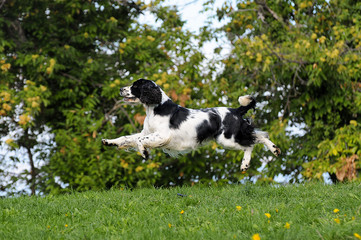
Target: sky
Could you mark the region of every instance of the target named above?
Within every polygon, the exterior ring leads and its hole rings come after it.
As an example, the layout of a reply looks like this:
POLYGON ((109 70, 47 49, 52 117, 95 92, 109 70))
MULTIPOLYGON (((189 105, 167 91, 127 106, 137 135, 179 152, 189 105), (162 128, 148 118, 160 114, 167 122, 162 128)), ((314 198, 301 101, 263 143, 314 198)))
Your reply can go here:
MULTIPOLYGON (((165 0, 163 4, 166 6, 176 6, 182 18, 186 22, 184 28, 194 33, 199 33, 200 28, 206 25, 207 20, 212 20, 212 16, 216 15, 216 10, 222 6, 226 0, 215 0, 214 5, 214 9, 203 13, 204 5, 209 0, 165 0)), ((221 38, 218 43, 214 40, 207 43, 203 45, 202 51, 208 59, 211 59, 215 48, 222 44, 223 53, 226 54, 227 52, 227 48, 224 48, 224 40, 223 43, 221 38)), ((146 13, 139 18, 140 22, 150 24, 157 26, 157 23, 155 17, 148 13, 146 13)), ((215 28, 222 26, 222 22, 214 20, 212 27, 215 28)), ((144 3, 148 3, 151 1, 147 0, 144 3)), ((232 0, 232 2, 236 3, 236 0, 232 0)))

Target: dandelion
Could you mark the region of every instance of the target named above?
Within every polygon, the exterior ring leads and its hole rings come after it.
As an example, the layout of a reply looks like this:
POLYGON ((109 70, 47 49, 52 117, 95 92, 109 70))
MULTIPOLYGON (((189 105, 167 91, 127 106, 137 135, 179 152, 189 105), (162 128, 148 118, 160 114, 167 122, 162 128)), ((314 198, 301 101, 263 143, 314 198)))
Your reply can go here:
POLYGON ((173 226, 169 223, 168 226, 170 228, 173 226))
POLYGON ((333 210, 334 213, 338 213, 339 212, 339 208, 338 210, 337 208, 333 210))
POLYGON ((284 228, 289 229, 290 229, 290 225, 287 221, 286 224, 285 223, 284 228))
POLYGON ((239 212, 242 208, 241 206, 236 206, 236 208, 239 212))
POLYGON ((65 224, 65 227, 68 227, 68 224, 65 224))
POLYGON ((275 209, 276 213, 278 213, 280 211, 277 209, 275 209))
POLYGON ((340 224, 340 219, 336 218, 333 220, 338 224, 340 224))
POLYGON ((361 239, 361 236, 359 234, 355 233, 354 232, 354 236, 358 239, 361 239))
POLYGON ((50 229, 50 225, 49 226, 48 224, 47 229, 50 229))
POLYGON ((252 240, 260 240, 261 239, 259 234, 257 233, 252 236, 252 240))
POLYGON ((271 216, 271 214, 269 213, 265 213, 265 216, 268 218, 272 217, 271 216))
POLYGON ((183 214, 184 212, 184 210, 181 210, 180 214, 183 214))

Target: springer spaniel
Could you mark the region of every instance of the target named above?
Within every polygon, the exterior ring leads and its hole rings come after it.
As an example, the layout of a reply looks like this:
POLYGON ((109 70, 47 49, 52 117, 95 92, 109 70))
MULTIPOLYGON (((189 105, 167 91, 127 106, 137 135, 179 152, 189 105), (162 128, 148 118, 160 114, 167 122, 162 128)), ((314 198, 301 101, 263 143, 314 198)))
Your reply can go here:
POLYGON ((179 153, 183 154, 197 148, 209 140, 214 140, 225 148, 245 151, 240 170, 245 171, 250 167, 251 153, 255 144, 260 143, 264 144, 275 156, 279 156, 281 151, 274 143, 270 141, 266 132, 256 131, 247 119, 243 119, 243 115, 252 108, 255 108, 256 102, 254 98, 248 95, 239 97, 238 101, 241 107, 235 108, 219 107, 203 109, 190 109, 182 107, 174 103, 157 84, 152 81, 143 79, 140 79, 134 82, 132 86, 125 87, 120 90, 120 95, 124 97, 124 101, 130 103, 139 103, 143 104, 146 110, 146 115, 143 130, 139 133, 114 139, 103 139, 102 144, 109 146, 116 146, 119 148, 136 148, 144 158, 148 158, 149 154, 147 149, 156 148, 160 148, 171 156, 175 156, 179 153))

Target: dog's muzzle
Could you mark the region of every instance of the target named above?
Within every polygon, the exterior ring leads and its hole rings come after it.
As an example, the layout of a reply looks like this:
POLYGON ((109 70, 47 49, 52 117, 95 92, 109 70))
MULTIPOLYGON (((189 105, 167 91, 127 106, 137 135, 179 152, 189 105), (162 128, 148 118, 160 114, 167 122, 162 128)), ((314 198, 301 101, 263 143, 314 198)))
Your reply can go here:
POLYGON ((133 95, 131 93, 130 87, 125 87, 120 89, 120 96, 124 97, 124 101, 126 102, 135 103, 139 102, 139 99, 133 95))

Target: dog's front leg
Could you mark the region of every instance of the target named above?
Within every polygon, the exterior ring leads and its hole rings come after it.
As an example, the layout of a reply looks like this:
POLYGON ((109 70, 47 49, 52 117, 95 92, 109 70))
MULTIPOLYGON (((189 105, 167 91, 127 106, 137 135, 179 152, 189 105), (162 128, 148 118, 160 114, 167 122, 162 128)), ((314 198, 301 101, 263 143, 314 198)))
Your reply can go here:
POLYGON ((164 146, 169 143, 170 139, 170 135, 168 134, 164 134, 156 132, 156 133, 149 134, 144 136, 138 137, 137 142, 138 149, 141 154, 144 158, 148 158, 148 153, 146 149, 147 148, 156 148, 164 146))
POLYGON ((143 136, 142 132, 137 134, 129 135, 128 136, 124 136, 114 139, 103 139, 102 142, 104 145, 109 146, 116 146, 119 148, 137 148, 137 140, 138 138, 143 136))

